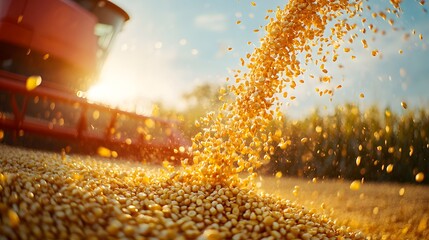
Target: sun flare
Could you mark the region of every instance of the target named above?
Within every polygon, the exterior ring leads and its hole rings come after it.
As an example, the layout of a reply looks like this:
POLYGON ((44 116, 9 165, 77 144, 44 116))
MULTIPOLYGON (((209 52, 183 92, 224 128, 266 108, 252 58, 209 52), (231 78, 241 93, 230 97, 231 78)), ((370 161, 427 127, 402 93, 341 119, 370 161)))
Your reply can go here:
POLYGON ((135 83, 136 82, 132 73, 127 72, 118 67, 118 68, 106 67, 102 72, 99 81, 89 89, 86 96, 91 101, 125 109, 135 108, 136 103, 136 99, 137 95, 135 83))

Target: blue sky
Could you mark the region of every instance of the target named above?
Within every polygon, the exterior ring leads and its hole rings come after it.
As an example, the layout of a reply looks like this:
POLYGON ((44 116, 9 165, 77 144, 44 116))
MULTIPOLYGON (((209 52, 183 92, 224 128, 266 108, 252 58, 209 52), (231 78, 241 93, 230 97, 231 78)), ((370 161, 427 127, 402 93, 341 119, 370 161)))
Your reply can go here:
MULTIPOLYGON (((231 75, 230 70, 239 68, 240 59, 257 47, 265 32, 256 33, 252 30, 266 25, 265 17, 268 9, 274 9, 278 6, 283 7, 288 2, 275 0, 254 1, 258 4, 254 8, 249 1, 239 0, 184 0, 180 1, 166 0, 149 1, 135 0, 114 0, 131 15, 131 19, 116 40, 99 81, 90 94, 93 99, 149 114, 153 101, 161 101, 168 105, 180 108, 184 107, 181 97, 184 92, 191 91, 196 85, 208 82, 224 85, 226 77, 231 75), (239 20, 242 24, 235 24, 239 20), (233 50, 227 51, 230 46, 233 50)), ((382 29, 388 31, 385 36, 375 35, 375 41, 367 39, 371 48, 378 48, 382 56, 372 57, 369 50, 362 48, 359 40, 351 46, 353 53, 340 59, 345 68, 339 69, 336 65, 332 65, 330 71, 336 80, 333 84, 342 84, 342 89, 336 91, 331 103, 329 97, 319 97, 314 89, 321 84, 316 80, 307 79, 305 84, 299 86, 295 92, 297 99, 289 104, 285 104, 285 110, 288 115, 298 118, 311 112, 315 108, 331 110, 336 104, 351 101, 365 107, 375 103, 383 107, 387 105, 401 112, 400 101, 406 101, 411 108, 429 105, 429 45, 429 16, 416 1, 405 1, 401 18, 395 20, 395 26, 404 30, 393 31, 387 23, 374 21, 382 29), (404 41, 404 35, 411 32, 412 28, 416 30, 416 35, 411 35, 408 41, 404 41), (350 60, 350 55, 357 55, 356 60, 350 60), (360 92, 366 94, 364 99, 359 97, 360 92), (419 33, 423 33, 423 41, 418 38, 419 33), (403 49, 403 54, 398 53, 399 49, 403 49)), ((373 9, 384 9, 389 1, 371 1, 373 9)))

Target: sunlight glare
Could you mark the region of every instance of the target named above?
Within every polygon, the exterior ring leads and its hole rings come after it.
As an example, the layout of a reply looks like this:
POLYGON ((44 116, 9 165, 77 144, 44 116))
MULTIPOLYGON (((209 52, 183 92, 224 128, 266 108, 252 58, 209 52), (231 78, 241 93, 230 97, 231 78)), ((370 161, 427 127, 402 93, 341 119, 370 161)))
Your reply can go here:
POLYGON ((103 70, 99 81, 88 90, 87 95, 88 100, 99 103, 108 105, 114 107, 118 107, 125 110, 131 110, 135 109, 137 101, 136 83, 137 81, 132 73, 126 72, 118 67, 119 68, 106 68, 103 70))

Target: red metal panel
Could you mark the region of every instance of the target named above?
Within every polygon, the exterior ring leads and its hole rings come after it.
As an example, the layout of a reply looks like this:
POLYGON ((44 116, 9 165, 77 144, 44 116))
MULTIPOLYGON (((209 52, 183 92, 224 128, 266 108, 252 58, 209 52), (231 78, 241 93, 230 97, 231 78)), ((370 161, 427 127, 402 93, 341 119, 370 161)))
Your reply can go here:
POLYGON ((30 48, 67 61, 81 68, 90 71, 96 67, 96 62, 97 40, 94 34, 94 28, 97 20, 94 16, 70 1, 46 0, 28 0, 23 16, 22 25, 32 27, 33 29, 33 37, 31 43, 30 48))
POLYGON ((19 18, 22 14, 26 4, 27 0, 1 0, 0 7, 0 20, 4 21, 8 21, 12 23, 17 23, 19 18))
POLYGON ((15 45, 30 47, 32 36, 32 31, 28 29, 9 22, 0 22, 0 41, 4 41, 7 42, 12 43, 15 45))
POLYGON ((25 95, 25 101, 20 105, 11 100, 13 111, 10 113, 2 114, 0 118, 0 127, 17 130, 21 130, 58 138, 63 138, 87 142, 120 146, 125 146, 126 148, 137 152, 143 150, 150 151, 160 151, 180 158, 189 156, 188 153, 173 152, 175 148, 191 146, 189 140, 185 139, 181 133, 177 131, 174 122, 158 118, 144 116, 124 111, 93 103, 88 103, 85 99, 69 94, 40 86, 35 89, 28 91, 25 86, 25 77, 1 71, 0 72, 0 90, 7 91, 16 94, 25 95), (80 109, 78 124, 73 126, 61 126, 53 124, 47 120, 26 116, 26 101, 35 96, 46 97, 53 101, 66 103, 72 106, 79 103, 80 109), (110 134, 110 129, 114 127, 121 117, 127 119, 126 124, 133 122, 144 122, 148 119, 153 120, 158 128, 162 130, 170 129, 171 133, 156 139, 146 140, 142 139, 137 136, 130 138, 131 142, 127 142, 127 138, 118 138, 110 134), (107 134, 95 134, 87 129, 91 123, 87 116, 88 109, 107 112, 110 114, 111 123, 104 127, 102 131, 107 134))
POLYGON ((22 19, 22 15, 24 11, 27 0, 2 0, 0 4, 0 41, 4 41, 22 46, 29 46, 31 42, 31 37, 32 31, 26 28, 19 24, 22 19))
POLYGON ((97 21, 96 17, 71 1, 63 0, 1 0, 0 5, 0 40, 7 42, 45 54, 61 59, 74 65, 86 72, 93 72, 96 67, 97 38, 94 34, 94 28, 97 21))

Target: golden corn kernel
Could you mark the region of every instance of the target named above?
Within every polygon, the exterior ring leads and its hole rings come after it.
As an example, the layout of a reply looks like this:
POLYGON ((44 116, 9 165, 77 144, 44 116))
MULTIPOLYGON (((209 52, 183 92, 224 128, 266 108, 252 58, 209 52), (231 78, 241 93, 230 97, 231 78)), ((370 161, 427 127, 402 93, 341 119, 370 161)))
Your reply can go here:
POLYGON ((31 76, 27 78, 26 83, 26 88, 29 92, 30 91, 36 88, 42 83, 42 79, 41 76, 31 76))
POLYGON ((111 150, 105 147, 100 146, 99 148, 98 146, 97 152, 99 156, 104 157, 111 157, 111 150))
POLYGON ((20 222, 20 219, 18 215, 14 210, 10 209, 9 209, 7 213, 8 219, 9 219, 9 223, 12 228, 14 228, 18 226, 20 222))
POLYGON ((425 177, 423 172, 418 172, 420 173, 416 174, 415 178, 416 182, 423 182, 424 178, 425 177))
POLYGON ((350 189, 354 191, 356 191, 360 189, 361 182, 358 180, 353 181, 350 185, 350 189))
POLYGON ((359 166, 361 162, 361 156, 358 156, 356 159, 356 166, 359 166))
POLYGON ((389 173, 391 173, 393 170, 393 164, 389 164, 386 168, 386 172, 389 173))
POLYGON ((368 46, 368 45, 365 39, 362 39, 361 41, 363 45, 364 48, 367 48, 368 46))

